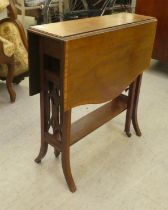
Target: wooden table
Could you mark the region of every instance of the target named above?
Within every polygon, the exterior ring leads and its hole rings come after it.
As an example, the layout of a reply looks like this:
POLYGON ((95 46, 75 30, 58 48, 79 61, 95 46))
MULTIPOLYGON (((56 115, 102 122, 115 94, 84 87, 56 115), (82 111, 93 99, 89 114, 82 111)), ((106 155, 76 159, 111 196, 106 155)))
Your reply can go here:
POLYGON ((137 0, 136 9, 136 13, 144 15, 149 15, 157 18, 158 19, 158 23, 156 36, 153 53, 152 57, 155 59, 162 61, 160 62, 168 63, 168 1, 166 0, 147 0, 149 1, 143 0, 137 0))
POLYGON ((70 146, 72 145, 117 115, 126 110, 126 117, 125 130, 127 135, 131 137, 130 126, 132 121, 136 133, 139 137, 141 134, 137 121, 137 110, 141 79, 143 71, 149 66, 155 34, 156 22, 154 18, 125 13, 113 15, 58 23, 54 23, 46 25, 31 27, 28 32, 29 46, 30 88, 30 96, 40 92, 41 112, 41 147, 40 152, 35 161, 39 164, 47 152, 48 144, 54 147, 56 158, 62 153, 62 165, 65 178, 69 187, 70 191, 74 192, 76 188, 71 172, 70 163, 70 146), (71 109, 79 105, 103 103, 108 102, 100 108, 71 124, 71 109), (128 96, 121 93, 128 88, 129 93, 128 96))

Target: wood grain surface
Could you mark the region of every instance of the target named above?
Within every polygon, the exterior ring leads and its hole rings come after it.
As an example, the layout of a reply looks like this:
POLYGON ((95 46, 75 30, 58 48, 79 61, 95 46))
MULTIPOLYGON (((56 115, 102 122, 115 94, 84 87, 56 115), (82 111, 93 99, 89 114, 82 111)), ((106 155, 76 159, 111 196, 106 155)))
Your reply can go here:
MULTIPOLYGON (((101 103, 115 98, 140 74, 149 66, 156 29, 156 20, 155 18, 132 14, 124 13, 119 14, 67 22, 50 24, 42 26, 34 26, 29 29, 29 35, 30 45, 33 44, 32 47, 39 48, 38 40, 40 39, 42 48, 44 54, 59 60, 61 68, 60 69, 62 80, 64 96, 64 110, 66 111, 81 104, 101 103)), ((32 64, 35 58, 37 65, 39 59, 38 54, 33 48, 28 55, 30 55, 31 75, 40 75, 39 68, 36 64, 32 64)), ((30 78, 30 94, 32 95, 39 92, 39 78, 36 82, 30 78)))
POLYGON ((148 23, 135 26, 131 26, 117 30, 81 38, 67 41, 65 44, 65 50, 64 87, 64 109, 67 110, 82 104, 91 104, 104 102, 115 98, 140 74, 146 69, 149 65, 155 33, 156 21, 152 21, 148 23))
POLYGON ((83 34, 100 30, 108 29, 109 28, 122 27, 125 25, 142 22, 143 21, 151 20, 151 17, 127 13, 118 13, 120 14, 108 15, 99 17, 87 18, 78 20, 74 20, 63 22, 46 24, 44 25, 34 26, 29 29, 30 30, 34 31, 35 33, 39 33, 43 35, 44 36, 53 36, 61 39, 66 40, 70 37, 72 38, 72 36, 76 35, 83 34))

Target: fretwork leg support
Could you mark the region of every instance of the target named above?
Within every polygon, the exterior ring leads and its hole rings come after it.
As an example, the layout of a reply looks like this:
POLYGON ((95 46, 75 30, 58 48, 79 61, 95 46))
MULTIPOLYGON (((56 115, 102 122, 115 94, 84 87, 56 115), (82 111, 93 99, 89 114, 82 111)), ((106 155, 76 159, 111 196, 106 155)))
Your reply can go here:
POLYGON ((60 97, 59 90, 59 86, 55 85, 48 80, 44 89, 40 94, 41 104, 41 148, 38 157, 34 160, 38 163, 40 163, 43 157, 47 154, 48 144, 54 147, 54 151, 56 158, 61 154, 62 167, 66 182, 71 192, 76 192, 76 187, 72 176, 70 162, 70 146, 78 141, 91 132, 122 112, 122 111, 126 110, 126 119, 125 130, 126 134, 130 137, 131 135, 130 130, 131 122, 132 122, 136 133, 139 137, 141 134, 138 124, 137 119, 137 109, 138 105, 139 93, 141 81, 141 75, 129 86, 129 92, 128 97, 124 95, 121 95, 112 101, 108 103, 74 123, 72 126, 71 121, 71 110, 64 112, 63 102, 60 97), (49 133, 51 129, 54 133, 49 133))

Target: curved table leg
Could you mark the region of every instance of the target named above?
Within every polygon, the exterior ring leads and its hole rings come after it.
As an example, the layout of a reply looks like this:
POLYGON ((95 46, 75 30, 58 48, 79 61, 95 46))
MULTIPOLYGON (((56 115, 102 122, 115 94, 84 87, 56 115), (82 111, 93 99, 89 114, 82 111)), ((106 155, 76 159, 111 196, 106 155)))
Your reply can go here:
POLYGON ((71 110, 66 112, 65 111, 63 119, 64 123, 63 128, 62 151, 62 166, 64 175, 69 188, 71 192, 75 192, 76 191, 76 187, 72 176, 70 164, 70 138, 71 114, 71 110))
POLYGON ((140 87, 141 87, 142 75, 139 75, 136 82, 136 88, 134 101, 134 105, 132 119, 133 126, 135 130, 137 136, 141 136, 142 135, 138 124, 137 116, 137 112, 139 99, 140 87))
POLYGON ((45 156, 47 152, 48 148, 48 143, 44 142, 40 144, 42 145, 41 146, 39 154, 35 160, 36 163, 41 163, 41 161, 45 156))
POLYGON ((12 62, 13 63, 9 63, 7 64, 8 68, 8 72, 7 75, 6 84, 10 97, 11 102, 15 102, 16 96, 16 94, 14 90, 12 85, 14 72, 14 63, 12 62))
POLYGON ((41 161, 45 156, 47 152, 48 148, 48 144, 45 140, 45 132, 47 125, 46 121, 46 117, 47 107, 45 107, 45 104, 48 102, 46 97, 45 96, 45 92, 43 91, 41 91, 40 96, 40 103, 41 119, 41 145, 39 154, 35 160, 36 163, 40 163, 41 161))
POLYGON ((62 153, 62 166, 64 175, 68 186, 71 192, 75 192, 76 191, 76 187, 72 176, 70 164, 70 156, 68 149, 68 150, 67 150, 63 152, 62 153))
POLYGON ((126 115, 125 130, 127 136, 130 137, 131 137, 131 134, 130 129, 133 112, 134 100, 134 99, 136 87, 136 83, 135 81, 130 85, 129 89, 128 98, 128 102, 126 115))

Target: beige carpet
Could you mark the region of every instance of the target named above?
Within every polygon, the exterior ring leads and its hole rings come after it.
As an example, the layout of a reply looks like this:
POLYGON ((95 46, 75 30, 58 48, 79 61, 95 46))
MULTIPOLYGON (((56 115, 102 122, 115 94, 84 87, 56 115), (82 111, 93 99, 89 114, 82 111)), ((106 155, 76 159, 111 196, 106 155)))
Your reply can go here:
MULTIPOLYGON (((23 82, 18 86, 14 86, 18 96, 15 104, 9 104, 9 97, 4 83, 0 83, 0 210, 168 210, 168 66, 153 62, 151 70, 145 73, 142 86, 139 108, 139 121, 143 136, 140 138, 133 134, 132 138, 127 138, 123 131, 125 113, 105 125, 93 133, 71 148, 71 162, 73 175, 77 186, 77 190, 75 194, 70 193, 66 185, 62 172, 60 159, 55 159, 52 148, 50 148, 46 157, 40 165, 35 164, 33 160, 38 153, 40 144, 39 101, 39 96, 28 97, 28 79, 23 82)), ((86 106, 76 109, 73 113, 73 119, 77 119, 81 115, 93 109, 96 106, 86 106)))

